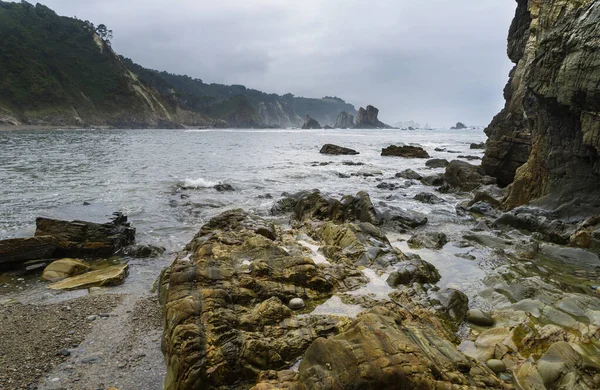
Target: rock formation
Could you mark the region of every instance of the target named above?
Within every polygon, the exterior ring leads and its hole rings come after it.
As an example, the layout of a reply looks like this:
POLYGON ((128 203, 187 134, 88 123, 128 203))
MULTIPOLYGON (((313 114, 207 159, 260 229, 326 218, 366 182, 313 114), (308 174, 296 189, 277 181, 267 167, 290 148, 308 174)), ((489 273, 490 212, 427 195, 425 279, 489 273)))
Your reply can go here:
POLYGON ((571 1, 559 0, 531 1, 519 0, 516 15, 509 33, 508 55, 516 65, 510 75, 510 80, 505 90, 506 106, 494 119, 486 131, 489 137, 483 166, 487 173, 497 177, 500 184, 511 184, 506 206, 514 207, 542 197, 541 204, 552 208, 569 203, 584 214, 597 213, 598 208, 593 201, 599 198, 598 178, 600 171, 600 42, 597 38, 600 30, 600 3, 590 0, 571 1))
POLYGON ((467 129, 467 127, 464 123, 460 122, 456 122, 458 123, 450 129, 455 130, 467 129))
POLYGON ((355 124, 354 123, 354 116, 345 111, 342 111, 337 117, 336 122, 333 128, 342 129, 354 128, 355 124))
POLYGON ((306 115, 305 123, 303 124, 302 129, 322 129, 321 124, 320 126, 319 122, 312 118, 308 115, 306 115))
POLYGON ((379 120, 378 117, 379 110, 372 105, 368 105, 365 109, 361 107, 357 115, 355 128, 360 129, 371 129, 392 128, 379 120))
POLYGON ((390 145, 389 147, 382 149, 381 156, 390 156, 410 158, 429 158, 429 155, 423 148, 414 146, 407 145, 399 146, 394 145, 390 145))
POLYGON ((343 147, 336 145, 330 144, 326 144, 321 148, 320 152, 321 154, 340 155, 357 155, 360 153, 355 150, 348 148, 343 147))

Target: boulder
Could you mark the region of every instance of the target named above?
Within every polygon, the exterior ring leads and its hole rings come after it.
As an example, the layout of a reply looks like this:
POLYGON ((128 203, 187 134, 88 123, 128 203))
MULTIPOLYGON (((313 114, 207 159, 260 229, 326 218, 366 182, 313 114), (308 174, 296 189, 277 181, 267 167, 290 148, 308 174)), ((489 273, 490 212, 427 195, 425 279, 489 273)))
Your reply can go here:
POLYGON ((409 158, 429 158, 429 155, 423 148, 409 145, 399 146, 392 145, 382 150, 381 156, 389 156, 409 158))
POLYGON ((446 202, 441 198, 431 193, 424 192, 420 192, 422 193, 417 194, 413 199, 423 203, 432 204, 438 204, 446 202))
POLYGON ((460 324, 465 320, 468 309, 468 297, 462 292, 458 290, 449 288, 445 288, 431 294, 430 299, 436 306, 440 306, 442 314, 455 323, 460 324))
POLYGON ((448 160, 444 159, 431 159, 426 162, 426 166, 430 168, 445 168, 448 166, 449 162, 448 160))
POLYGON ((444 182, 445 192, 458 191, 471 191, 476 189, 484 183, 484 178, 485 174, 482 168, 479 166, 472 165, 466 162, 458 160, 453 160, 447 167, 444 176, 444 182))
POLYGON ((418 232, 411 237, 408 241, 409 246, 414 249, 425 248, 438 250, 443 248, 446 243, 448 242, 447 237, 444 233, 436 232, 418 232))
POLYGON ((401 263, 396 271, 392 272, 388 277, 386 281, 391 287, 396 287, 400 285, 411 285, 416 282, 421 284, 425 283, 436 284, 441 278, 441 277, 437 269, 431 264, 423 260, 417 256, 401 263))
POLYGON ((354 120, 354 116, 345 111, 343 111, 338 114, 334 127, 338 129, 350 129, 355 127, 354 120))
POLYGON ((479 156, 469 155, 459 155, 458 158, 465 159, 471 161, 476 160, 480 160, 483 158, 479 156))
POLYGON ((420 180, 422 179, 422 175, 411 169, 407 169, 403 171, 402 172, 396 173, 395 177, 399 178, 403 178, 411 180, 420 180))
POLYGON ((392 128, 379 120, 378 117, 379 110, 373 106, 369 105, 365 108, 367 109, 361 107, 358 112, 356 119, 356 123, 355 128, 360 129, 373 129, 392 128))
POLYGON ((92 266, 81 260, 65 258, 63 259, 57 260, 46 266, 42 274, 42 279, 53 282, 65 279, 66 278, 84 273, 90 270, 92 266))
POLYGON ((68 290, 83 289, 93 287, 104 287, 118 285, 123 283, 128 274, 128 264, 121 264, 97 270, 88 272, 80 275, 67 278, 47 286, 51 289, 56 290, 68 290))
POLYGON ((331 144, 326 144, 321 148, 320 152, 321 154, 336 155, 357 155, 360 153, 352 149, 339 146, 331 144))
POLYGON ((470 145, 470 149, 485 149, 485 143, 481 142, 483 143, 471 143, 470 145))
POLYGON ((444 184, 444 174, 433 174, 435 175, 430 175, 422 177, 421 182, 423 184, 427 186, 440 186, 444 184))
POLYGON ((468 311, 466 317, 468 322, 480 326, 489 327, 494 325, 494 320, 490 314, 479 309, 472 309, 468 311))
POLYGON ((468 211, 474 213, 486 216, 495 216, 497 213, 493 207, 488 203, 483 201, 481 201, 474 204, 468 208, 468 211))
POLYGON ((308 115, 307 114, 305 122, 302 127, 302 129, 322 129, 322 128, 318 121, 312 118, 308 115))

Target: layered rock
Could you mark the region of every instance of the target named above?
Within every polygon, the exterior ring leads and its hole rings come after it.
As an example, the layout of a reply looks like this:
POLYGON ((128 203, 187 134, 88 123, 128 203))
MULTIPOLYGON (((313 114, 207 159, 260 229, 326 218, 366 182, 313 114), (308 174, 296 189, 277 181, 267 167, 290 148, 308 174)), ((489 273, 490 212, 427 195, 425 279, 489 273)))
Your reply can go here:
POLYGON ((423 148, 415 146, 405 145, 401 146, 391 145, 390 146, 382 149, 381 156, 390 156, 410 158, 429 158, 429 155, 423 148))
POLYGON ((597 180, 600 170, 600 86, 600 44, 597 39, 600 19, 600 4, 592 0, 571 1, 559 0, 533 1, 519 0, 516 16, 509 34, 509 57, 517 64, 511 73, 511 79, 505 91, 507 106, 494 120, 486 132, 490 137, 483 165, 487 172, 498 177, 503 184, 510 182, 511 173, 527 153, 527 142, 531 137, 531 151, 525 164, 518 168, 508 196, 507 206, 512 207, 540 198, 542 206, 553 207, 572 201, 572 209, 587 214, 598 211, 594 201, 600 195, 597 180))
POLYGON ((336 119, 336 122, 333 128, 344 129, 354 128, 355 124, 354 123, 354 116, 345 111, 341 111, 343 112, 340 112, 336 119))
POLYGON ((338 155, 357 155, 360 153, 355 150, 348 148, 343 147, 336 145, 330 144, 326 144, 321 148, 320 152, 321 154, 338 155))
POLYGON ((356 117, 356 121, 355 128, 360 129, 371 129, 392 128, 388 125, 387 125, 379 120, 378 117, 379 110, 371 105, 369 105, 365 108, 360 108, 356 117))

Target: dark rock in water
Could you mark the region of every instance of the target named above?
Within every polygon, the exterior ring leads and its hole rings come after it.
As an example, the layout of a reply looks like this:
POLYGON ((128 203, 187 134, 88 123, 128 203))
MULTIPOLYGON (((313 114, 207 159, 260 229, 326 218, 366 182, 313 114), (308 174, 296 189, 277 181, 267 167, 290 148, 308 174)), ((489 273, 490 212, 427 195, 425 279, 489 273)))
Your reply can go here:
POLYGON ((404 186, 396 183, 380 182, 376 187, 380 189, 393 190, 399 189, 400 188, 404 188, 404 186))
POLYGON ((488 186, 479 188, 475 193, 473 198, 468 205, 471 206, 476 203, 481 201, 485 202, 489 204, 495 208, 500 208, 504 197, 504 191, 496 186, 488 186))
POLYGON ((88 206, 92 204, 86 201, 84 201, 83 204, 84 206, 88 206))
POLYGON ((481 142, 483 143, 471 143, 470 145, 470 149, 485 149, 485 143, 481 142))
POLYGON ((478 166, 472 165, 466 162, 458 160, 453 160, 448 166, 444 175, 444 192, 459 191, 471 191, 479 187, 483 184, 485 174, 482 168, 478 166))
POLYGON ((476 325, 487 327, 493 326, 495 322, 491 316, 486 312, 479 309, 472 309, 467 311, 467 321, 476 325))
POLYGON ((422 192, 418 194, 412 199, 414 199, 423 203, 432 204, 437 204, 444 203, 445 201, 439 197, 431 193, 423 192, 422 192))
POLYGON ((354 116, 345 111, 343 111, 338 114, 334 127, 340 129, 350 129, 355 127, 354 120, 354 116))
POLYGON ((321 154, 338 155, 357 155, 360 153, 356 151, 355 150, 335 145, 331 144, 326 144, 321 148, 320 152, 321 154))
POLYGON ((434 150, 434 151, 439 152, 445 152, 446 150, 446 148, 436 147, 434 150))
POLYGON ((414 249, 426 248, 430 249, 434 249, 438 250, 443 248, 446 243, 448 242, 447 237, 444 233, 436 232, 419 232, 412 236, 408 241, 409 246, 414 249))
POLYGON ((236 190, 229 184, 225 184, 227 183, 223 184, 218 184, 213 187, 213 188, 219 192, 231 192, 236 190))
POLYGON ((259 195, 258 198, 261 199, 273 199, 273 196, 269 193, 267 193, 263 195, 259 195))
POLYGON ((366 164, 362 162, 344 161, 343 160, 342 165, 349 166, 362 166, 366 164))
POLYGON ((37 218, 35 237, 51 237, 48 241, 56 247, 54 256, 75 258, 85 256, 99 257, 112 255, 123 248, 134 243, 135 239, 135 229, 130 226, 125 215, 116 212, 111 222, 103 224, 81 221, 64 221, 45 218, 37 218))
POLYGON ((454 126, 450 128, 453 130, 457 130, 466 129, 467 127, 466 125, 461 122, 456 122, 458 123, 454 126))
POLYGON ((330 130, 334 128, 328 125, 325 125, 323 129, 330 130))
POLYGON ((447 150, 447 153, 458 154, 463 153, 459 151, 447 150))
POLYGON ((346 179, 351 177, 351 175, 340 172, 337 172, 336 175, 340 178, 346 179))
POLYGON ((392 145, 388 147, 383 149, 382 150, 381 156, 390 156, 410 158, 429 158, 429 155, 423 148, 414 146, 398 146, 392 145))
POLYGON ((362 222, 368 222, 374 225, 380 224, 380 219, 373 205, 369 196, 366 192, 362 191, 355 196, 346 195, 339 200, 323 194, 319 191, 312 192, 301 192, 291 195, 288 194, 275 205, 272 211, 273 213, 288 212, 293 212, 294 219, 301 221, 309 219, 312 220, 327 220, 340 223, 357 221, 362 222))
POLYGON ((306 118, 305 122, 302 127, 302 129, 322 129, 321 124, 320 126, 319 122, 307 115, 306 118))
POLYGON ((365 109, 361 107, 358 112, 356 119, 356 123, 355 128, 360 129, 373 129, 392 128, 379 120, 378 117, 379 110, 373 106, 369 105, 365 109))
POLYGON ((436 175, 431 175, 423 177, 422 177, 421 181, 423 185, 430 186, 440 186, 444 184, 444 174, 434 174, 436 175))
POLYGON ((35 260, 39 259, 52 258, 57 248, 52 237, 31 237, 29 238, 19 238, 3 240, 0 241, 0 268, 7 268, 21 264, 29 260, 35 260))
POLYGON ((431 159, 426 162, 426 166, 430 168, 444 168, 448 166, 449 162, 448 160, 444 159, 431 159))
POLYGON ((381 217, 384 222, 392 225, 397 226, 404 230, 413 229, 425 225, 428 221, 427 217, 420 213, 408 210, 397 208, 392 208, 381 213, 381 217))
POLYGON ((149 258, 156 257, 160 256, 164 254, 166 250, 165 248, 152 245, 132 245, 122 249, 118 254, 124 256, 128 256, 138 258, 149 258))
POLYGON ((462 323, 466 317, 468 309, 468 297, 461 291, 454 289, 443 289, 433 293, 430 299, 436 301, 443 309, 443 314, 452 321, 458 324, 462 323))
POLYGON ((400 285, 411 285, 416 282, 419 283, 426 283, 435 284, 440 280, 441 276, 435 267, 431 264, 419 258, 414 258, 400 263, 398 270, 391 273, 386 282, 392 287, 396 287, 400 285))
POLYGON ((474 204, 468 208, 468 211, 474 213, 486 216, 495 216, 496 212, 494 208, 488 203, 483 201, 481 201, 474 204))
POLYGON ((421 180, 423 176, 411 169, 408 169, 403 171, 396 174, 395 177, 399 178, 403 178, 411 180, 421 180))
POLYGON ((577 230, 575 226, 555 217, 552 213, 545 210, 533 207, 528 207, 524 206, 503 214, 494 222, 494 226, 505 227, 510 227, 531 232, 540 233, 544 240, 567 246, 571 235, 577 230))
MULTIPOLYGON (((345 332, 327 339, 319 337, 307 350, 300 365, 298 375, 289 389, 437 389, 457 387, 458 382, 466 388, 503 388, 502 383, 492 372, 475 361, 464 356, 443 334, 436 318, 425 315, 416 317, 404 312, 398 313, 382 307, 376 307, 355 320, 345 332), (426 367, 438 367, 443 369, 430 370, 426 367), (385 366, 382 370, 382 361, 385 366)), ((263 388, 284 388, 281 384, 263 388)))
POLYGON ((481 160, 482 158, 478 156, 468 155, 459 155, 458 158, 460 158, 468 160, 481 160))

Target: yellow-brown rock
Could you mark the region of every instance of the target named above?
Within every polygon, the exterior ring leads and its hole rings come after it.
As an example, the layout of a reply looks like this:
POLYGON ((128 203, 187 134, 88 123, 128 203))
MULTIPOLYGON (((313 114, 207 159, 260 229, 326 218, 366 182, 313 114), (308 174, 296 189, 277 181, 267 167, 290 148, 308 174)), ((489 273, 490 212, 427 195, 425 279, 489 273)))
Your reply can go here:
POLYGON ((66 258, 64 259, 56 260, 47 266, 42 273, 42 279, 49 281, 54 282, 73 276, 81 274, 91 269, 91 266, 85 262, 81 260, 66 258))
POLYGON ((101 287, 117 285, 123 283, 128 274, 128 264, 121 264, 93 271, 80 275, 71 277, 52 284, 48 286, 50 289, 57 290, 69 290, 82 289, 92 287, 101 287))

